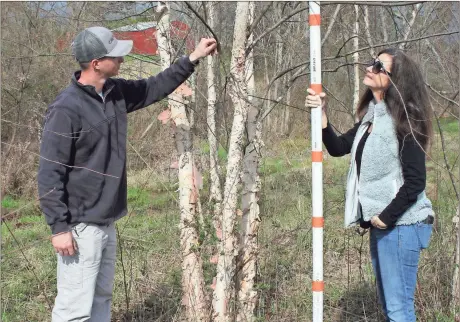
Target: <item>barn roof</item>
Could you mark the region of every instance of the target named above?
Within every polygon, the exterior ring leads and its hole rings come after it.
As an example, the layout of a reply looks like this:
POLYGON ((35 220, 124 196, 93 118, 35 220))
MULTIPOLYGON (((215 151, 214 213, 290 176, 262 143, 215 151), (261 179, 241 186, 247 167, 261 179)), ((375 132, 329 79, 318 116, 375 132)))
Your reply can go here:
POLYGON ((156 22, 140 22, 135 24, 123 26, 112 30, 112 31, 121 32, 141 31, 148 29, 153 28, 157 26, 156 22))

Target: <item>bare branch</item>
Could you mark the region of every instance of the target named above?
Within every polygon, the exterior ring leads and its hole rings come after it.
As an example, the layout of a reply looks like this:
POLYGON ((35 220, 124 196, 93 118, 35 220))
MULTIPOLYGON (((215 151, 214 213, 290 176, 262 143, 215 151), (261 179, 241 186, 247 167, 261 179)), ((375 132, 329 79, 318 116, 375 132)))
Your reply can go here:
MULTIPOLYGON (((429 38, 437 37, 455 34, 459 34, 459 31, 451 31, 453 32, 448 32, 429 35, 411 39, 405 40, 396 41, 384 43, 374 45, 374 47, 380 47, 392 45, 397 44, 404 42, 410 42, 417 41, 429 38)), ((346 53, 342 55, 337 54, 336 56, 332 56, 323 58, 322 61, 328 61, 340 58, 346 57, 355 53, 370 49, 372 46, 366 46, 350 52, 346 53)), ((309 64, 309 60, 304 62, 303 62, 293 66, 277 74, 272 80, 269 85, 270 87, 273 82, 287 73, 293 70, 298 68, 309 64)), ((353 38, 354 37, 350 37, 347 41, 353 38)))
MULTIPOLYGON (((451 31, 453 32, 448 32, 435 34, 424 36, 419 37, 406 40, 402 40, 384 43, 374 45, 374 47, 379 47, 386 46, 403 43, 408 42, 412 42, 435 37, 445 36, 459 33, 459 31, 451 31)), ((332 59, 345 57, 354 54, 352 53, 363 51, 371 48, 371 46, 366 46, 354 51, 349 52, 343 55, 337 55, 334 57, 330 57, 323 59, 326 60, 332 60, 332 59)))
POLYGON ((254 21, 251 25, 250 28, 249 34, 248 36, 252 34, 253 33, 255 28, 259 23, 261 20, 272 6, 273 6, 273 2, 270 2, 267 6, 254 21))
POLYGON ((331 19, 331 21, 325 34, 321 42, 321 46, 323 46, 329 35, 334 25, 341 8, 341 4, 338 4, 331 19))
MULTIPOLYGON (((407 40, 418 13, 422 5, 423 4, 417 4, 413 10, 411 20, 408 22, 404 31, 404 40, 407 40)), ((399 47, 399 48, 404 49, 406 43, 401 43, 399 47)))
MULTIPOLYGON (((102 18, 98 20, 87 20, 79 18, 75 18, 67 16, 61 15, 51 15, 48 17, 43 17, 46 18, 56 18, 63 19, 72 20, 80 22, 96 23, 105 22, 117 22, 125 20, 130 18, 142 16, 143 15, 150 10, 154 8, 154 6, 150 7, 148 7, 148 8, 139 13, 134 14, 125 16, 121 18, 113 19, 109 19, 109 20, 102 18)), ((43 7, 39 7, 38 9, 47 13, 50 13, 50 11, 42 8, 43 7)))
POLYGON ((382 24, 381 28, 383 35, 383 41, 386 42, 388 41, 388 34, 386 28, 385 14, 385 10, 383 8, 379 8, 379 13, 381 20, 381 24, 382 24))
POLYGON ((362 5, 373 6, 386 7, 390 7, 407 6, 422 3, 426 2, 425 1, 413 2, 392 2, 390 1, 386 3, 382 2, 361 2, 349 1, 351 2, 345 1, 332 1, 330 2, 321 2, 321 6, 324 6, 336 4, 347 4, 362 5))
POLYGON ((308 9, 308 7, 306 7, 294 11, 282 18, 273 26, 257 37, 253 42, 253 43, 248 46, 245 53, 245 56, 249 55, 248 54, 261 39, 274 30, 280 25, 284 22, 286 21, 293 16, 299 13, 308 9))
POLYGON ((370 53, 372 57, 375 57, 375 52, 374 48, 370 31, 369 16, 369 10, 367 5, 365 6, 364 7, 364 16, 365 28, 367 39, 368 44, 371 48, 370 49, 370 53))
MULTIPOLYGON (((425 82, 426 86, 435 93, 439 96, 453 104, 457 106, 460 106, 460 104, 452 99, 449 98, 445 96, 438 91, 434 89, 431 85, 425 82)), ((457 91, 454 96, 454 98, 458 95, 459 91, 457 91)))
POLYGON ((436 119, 436 120, 438 127, 441 140, 441 144, 442 148, 444 163, 445 163, 445 167, 449 175, 454 191, 458 201, 460 201, 460 196, 456 186, 456 179, 448 162, 447 157, 445 140, 442 128, 440 123, 439 118, 434 108, 433 109, 433 113, 436 119))
MULTIPOLYGON (((141 62, 146 62, 157 66, 161 66, 160 65, 159 63, 154 61, 150 59, 143 59, 145 58, 141 57, 145 55, 141 55, 137 54, 137 55, 128 54, 127 56, 136 60, 143 61, 141 62)), ((147 55, 146 57, 148 57, 147 55)))
POLYGON ((184 1, 187 6, 195 15, 204 25, 211 33, 216 41, 217 43, 217 51, 220 52, 221 52, 221 47, 220 42, 217 36, 213 30, 214 29, 210 28, 206 21, 191 5, 188 1, 184 1))

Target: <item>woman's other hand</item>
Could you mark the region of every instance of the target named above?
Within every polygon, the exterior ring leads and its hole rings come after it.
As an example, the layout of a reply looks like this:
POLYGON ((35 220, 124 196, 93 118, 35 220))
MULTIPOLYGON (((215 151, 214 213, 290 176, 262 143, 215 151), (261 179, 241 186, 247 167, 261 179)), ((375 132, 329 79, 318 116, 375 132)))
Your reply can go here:
POLYGON ((379 218, 378 216, 373 216, 371 219, 371 223, 375 228, 382 229, 386 229, 387 227, 387 225, 382 222, 379 218))

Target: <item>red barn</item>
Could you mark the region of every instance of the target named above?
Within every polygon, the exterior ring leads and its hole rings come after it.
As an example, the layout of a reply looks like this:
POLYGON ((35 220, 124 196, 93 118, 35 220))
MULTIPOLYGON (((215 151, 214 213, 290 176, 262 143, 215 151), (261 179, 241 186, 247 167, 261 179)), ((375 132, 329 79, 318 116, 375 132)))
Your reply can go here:
MULTIPOLYGON (((133 40, 133 48, 132 53, 137 54, 150 55, 154 55, 158 54, 158 46, 156 38, 156 32, 157 30, 155 22, 143 22, 132 25, 125 26, 112 30, 116 39, 128 39, 133 40)), ((194 48, 194 43, 190 33, 190 27, 185 23, 176 20, 171 22, 170 36, 173 43, 180 41, 179 45, 185 40, 183 50, 192 51, 194 48)))
MULTIPOLYGON (((131 53, 135 54, 150 55, 158 55, 158 46, 156 38, 156 22, 141 22, 136 24, 120 27, 113 30, 112 31, 117 39, 133 40, 133 49, 131 53)), ((181 52, 185 52, 190 53, 196 47, 191 32, 190 27, 186 24, 180 21, 174 20, 176 21, 171 21, 170 32, 171 39, 176 49, 182 48, 181 52)), ((61 52, 65 51, 69 48, 72 41, 70 34, 67 34, 57 40, 57 50, 61 52)))

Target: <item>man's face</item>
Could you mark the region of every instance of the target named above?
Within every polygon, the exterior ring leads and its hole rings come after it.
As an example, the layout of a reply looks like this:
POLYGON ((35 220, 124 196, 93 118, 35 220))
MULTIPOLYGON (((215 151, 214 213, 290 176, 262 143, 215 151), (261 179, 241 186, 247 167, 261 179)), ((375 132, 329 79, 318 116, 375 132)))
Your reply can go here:
POLYGON ((121 65, 124 61, 123 57, 104 57, 102 58, 97 60, 97 61, 95 65, 96 70, 100 73, 106 78, 114 77, 114 76, 118 75, 119 71, 121 65))

